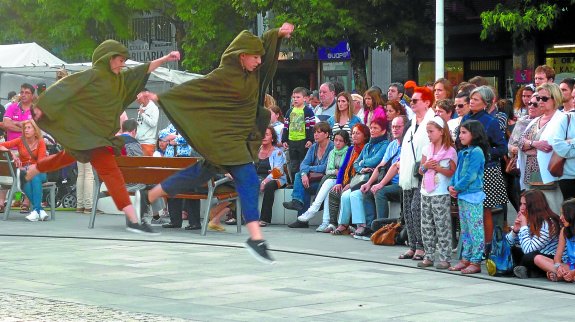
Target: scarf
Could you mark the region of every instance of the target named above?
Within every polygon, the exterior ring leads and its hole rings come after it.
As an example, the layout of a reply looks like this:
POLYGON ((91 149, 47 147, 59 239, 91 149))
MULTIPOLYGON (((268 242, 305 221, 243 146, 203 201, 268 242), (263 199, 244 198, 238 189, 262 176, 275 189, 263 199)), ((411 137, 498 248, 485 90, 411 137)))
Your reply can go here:
POLYGON ((354 166, 353 168, 353 164, 355 161, 359 156, 365 145, 365 143, 361 143, 363 144, 353 146, 353 151, 351 155, 345 170, 343 182, 344 185, 350 182, 351 178, 355 175, 356 172, 354 166))
MULTIPOLYGON (((433 160, 438 162, 438 163, 442 160, 449 159, 453 159, 453 154, 454 150, 447 148, 443 145, 441 147, 439 151, 436 154, 434 150, 435 149, 434 144, 431 143, 428 147, 428 156, 427 160, 433 160)), ((423 180, 423 186, 425 190, 429 193, 435 190, 437 186, 437 181, 435 178, 437 172, 433 169, 429 169, 424 173, 423 180)))

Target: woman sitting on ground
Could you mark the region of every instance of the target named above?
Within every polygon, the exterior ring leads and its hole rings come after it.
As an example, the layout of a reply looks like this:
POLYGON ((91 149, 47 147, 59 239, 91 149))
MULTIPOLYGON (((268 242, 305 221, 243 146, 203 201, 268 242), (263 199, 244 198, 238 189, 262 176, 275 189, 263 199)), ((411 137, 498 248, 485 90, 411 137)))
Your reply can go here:
POLYGON ((528 278, 531 274, 543 273, 542 267, 537 266, 534 260, 537 255, 542 255, 552 260, 556 253, 560 228, 560 218, 550 208, 544 194, 539 190, 529 190, 521 195, 519 212, 511 230, 506 236, 507 241, 512 247, 511 249, 514 261, 517 265, 514 269, 514 275, 519 278, 528 278))
POLYGON ((280 188, 286 186, 286 175, 284 172, 284 167, 286 163, 286 158, 282 148, 277 146, 278 138, 273 126, 270 125, 266 130, 258 155, 259 162, 256 165, 257 173, 261 180, 260 189, 263 194, 263 198, 259 223, 260 227, 264 227, 271 223, 275 191, 280 188))
POLYGON ((563 227, 560 232, 557 251, 553 260, 543 255, 536 255, 534 261, 537 266, 547 272, 547 278, 551 281, 555 282, 561 280, 568 282, 573 282, 575 279, 575 199, 570 199, 562 204, 561 214, 560 219, 562 223, 563 227))
POLYGON ((291 228, 308 227, 308 223, 320 209, 322 202, 324 205, 322 224, 315 230, 318 232, 322 232, 328 228, 330 216, 329 215, 329 202, 328 195, 333 186, 336 184, 337 175, 346 155, 350 142, 350 137, 347 131, 337 131, 334 135, 334 148, 328 156, 328 161, 326 170, 326 174, 322 180, 322 182, 314 201, 311 205, 295 222, 288 225, 291 228))
MULTIPOLYGON (((35 164, 46 157, 46 147, 40 129, 33 120, 26 120, 22 122, 22 136, 18 138, 5 142, 0 143, 0 151, 9 151, 9 148, 18 147, 19 158, 15 158, 15 163, 19 170, 26 170, 31 164, 35 164)), ((30 200, 32 205, 32 210, 26 219, 30 221, 42 221, 46 220, 50 217, 44 210, 42 206, 42 183, 46 181, 46 173, 40 173, 22 187, 23 191, 30 200)))

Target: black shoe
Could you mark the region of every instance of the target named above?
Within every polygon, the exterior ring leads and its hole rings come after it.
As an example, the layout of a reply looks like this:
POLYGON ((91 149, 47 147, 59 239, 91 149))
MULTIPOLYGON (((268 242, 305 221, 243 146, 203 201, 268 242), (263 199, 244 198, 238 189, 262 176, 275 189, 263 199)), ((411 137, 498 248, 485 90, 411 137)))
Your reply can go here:
POLYGON ((168 224, 164 224, 163 223, 162 228, 181 228, 181 225, 171 224, 173 223, 166 223, 168 224))
POLYGON ((284 208, 292 210, 301 211, 303 210, 303 203, 297 200, 293 200, 289 202, 283 202, 283 204, 284 208))
POLYGON ((126 230, 134 233, 138 233, 154 235, 159 235, 159 233, 152 229, 153 228, 146 223, 133 223, 129 222, 126 227, 126 230))
POLYGON ((296 220, 296 221, 288 225, 289 228, 309 228, 309 224, 308 222, 296 220))
POLYGON ((185 230, 199 230, 201 229, 201 225, 189 225, 185 227, 185 230))
POLYGON ((18 179, 17 183, 16 181, 17 189, 22 192, 25 185, 27 182, 26 178, 25 178, 27 173, 25 170, 17 169, 17 171, 16 175, 18 179))
POLYGON ((246 241, 246 248, 250 254, 256 258, 259 261, 265 264, 274 264, 275 262, 273 258, 270 255, 267 250, 267 245, 265 240, 252 240, 251 238, 246 241))

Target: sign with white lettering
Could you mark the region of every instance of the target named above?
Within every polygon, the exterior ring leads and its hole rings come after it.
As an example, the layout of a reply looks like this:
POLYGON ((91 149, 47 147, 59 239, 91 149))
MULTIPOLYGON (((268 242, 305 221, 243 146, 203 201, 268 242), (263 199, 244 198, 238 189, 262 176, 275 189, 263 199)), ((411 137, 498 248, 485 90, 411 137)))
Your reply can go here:
POLYGON ((166 55, 173 51, 175 46, 168 42, 156 42, 154 41, 150 44, 144 41, 140 40, 136 40, 128 43, 128 48, 130 55, 130 59, 141 62, 153 61, 166 55))
POLYGON ((350 60, 351 54, 349 44, 347 41, 341 41, 334 47, 320 47, 318 50, 318 60, 350 60))

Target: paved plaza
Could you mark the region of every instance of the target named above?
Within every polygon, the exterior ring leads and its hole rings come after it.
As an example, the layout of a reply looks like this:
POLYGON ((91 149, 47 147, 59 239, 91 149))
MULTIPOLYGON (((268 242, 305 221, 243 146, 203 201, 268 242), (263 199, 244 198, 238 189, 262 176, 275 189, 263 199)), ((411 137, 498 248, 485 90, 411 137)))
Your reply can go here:
POLYGON ((243 246, 248 232, 237 234, 233 225, 224 233, 209 232, 204 238, 197 231, 163 230, 161 235, 152 237, 128 233, 123 229, 124 217, 116 215, 99 215, 94 229, 88 229, 88 216, 67 212, 58 212, 56 221, 27 223, 22 216, 13 216, 7 221, 0 221, 0 321, 307 321, 572 321, 572 304, 575 300, 575 284, 552 283, 542 279, 491 278, 485 273, 472 276, 415 267, 416 261, 396 259, 407 248, 373 246, 371 242, 354 240, 348 236, 333 236, 317 233, 312 229, 290 229, 285 226, 272 226, 263 228, 278 264, 264 266, 249 256, 243 246))

